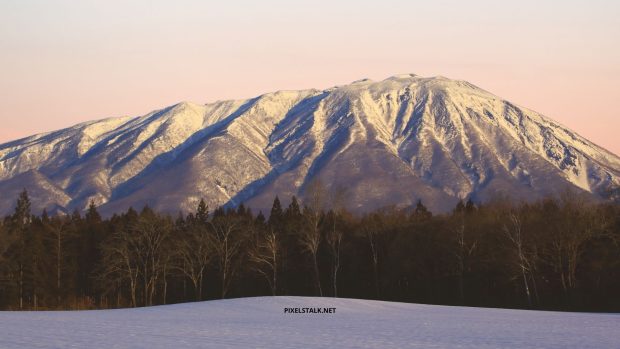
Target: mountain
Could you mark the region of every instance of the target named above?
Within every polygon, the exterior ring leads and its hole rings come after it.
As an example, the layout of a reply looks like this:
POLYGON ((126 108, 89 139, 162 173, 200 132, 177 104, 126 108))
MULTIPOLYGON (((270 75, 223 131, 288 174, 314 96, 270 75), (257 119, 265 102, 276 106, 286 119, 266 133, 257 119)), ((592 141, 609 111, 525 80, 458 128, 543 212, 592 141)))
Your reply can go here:
POLYGON ((134 118, 115 118, 83 123, 63 130, 34 136, 0 145, 0 214, 12 212, 18 190, 27 188, 33 199, 33 211, 38 212, 45 207, 54 212, 65 212, 85 208, 92 199, 107 214, 147 204, 156 209, 171 212, 194 210, 200 199, 204 197, 210 207, 244 202, 255 209, 269 209, 275 194, 285 199, 293 195, 303 196, 308 184, 319 178, 329 193, 343 192, 350 209, 364 211, 390 205, 409 206, 420 200, 434 212, 450 210, 461 197, 483 202, 501 194, 521 200, 531 200, 560 193, 570 188, 604 198, 609 189, 620 184, 620 158, 544 116, 504 100, 467 82, 437 77, 427 78, 406 74, 379 81, 364 80, 324 90, 280 91, 245 100, 220 101, 203 105, 184 102, 134 118))

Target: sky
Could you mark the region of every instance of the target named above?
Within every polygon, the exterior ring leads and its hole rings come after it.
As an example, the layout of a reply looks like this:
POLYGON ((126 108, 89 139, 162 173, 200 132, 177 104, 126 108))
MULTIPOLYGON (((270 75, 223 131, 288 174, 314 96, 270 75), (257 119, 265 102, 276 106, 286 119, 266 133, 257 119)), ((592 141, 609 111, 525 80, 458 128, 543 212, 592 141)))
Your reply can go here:
POLYGON ((185 100, 199 103, 246 98, 277 90, 327 88, 365 78, 380 80, 396 74, 413 73, 423 76, 438 76, 466 80, 516 104, 538 111, 611 151, 620 155, 620 115, 617 103, 620 96, 620 0, 527 0, 513 1, 481 0, 459 1, 352 0, 170 1, 106 0, 0 0, 0 143, 37 133, 59 129, 85 121, 118 116, 136 116, 185 100))

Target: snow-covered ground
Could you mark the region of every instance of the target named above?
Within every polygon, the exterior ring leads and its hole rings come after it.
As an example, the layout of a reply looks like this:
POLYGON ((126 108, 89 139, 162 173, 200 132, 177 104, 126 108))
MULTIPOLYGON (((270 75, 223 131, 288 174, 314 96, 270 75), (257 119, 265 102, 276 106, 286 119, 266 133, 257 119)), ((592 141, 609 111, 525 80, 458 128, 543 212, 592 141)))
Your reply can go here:
POLYGON ((437 306, 347 299, 290 297, 259 297, 121 310, 54 312, 0 312, 0 348, 280 348, 557 348, 620 348, 620 314, 569 313, 437 306), (284 307, 336 307, 335 314, 284 314, 284 307))

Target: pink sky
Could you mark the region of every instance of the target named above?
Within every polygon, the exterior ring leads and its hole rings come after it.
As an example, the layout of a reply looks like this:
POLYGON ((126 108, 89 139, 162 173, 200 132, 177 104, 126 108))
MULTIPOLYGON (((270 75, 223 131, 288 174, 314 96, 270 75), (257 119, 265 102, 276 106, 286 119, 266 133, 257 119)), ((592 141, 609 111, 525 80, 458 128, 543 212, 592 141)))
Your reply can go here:
POLYGON ((389 0, 378 2, 344 0, 335 4, 327 0, 304 1, 228 1, 224 4, 210 5, 200 1, 165 2, 161 1, 40 1, 7 1, 0 3, 0 143, 35 133, 54 130, 88 120, 125 115, 135 116, 184 100, 205 103, 220 99, 245 98, 280 89, 326 88, 364 78, 377 80, 403 73, 464 79, 513 102, 545 114, 616 154, 620 154, 620 117, 616 103, 620 89, 620 4, 616 1, 524 1, 509 3, 487 0, 418 2, 389 0))

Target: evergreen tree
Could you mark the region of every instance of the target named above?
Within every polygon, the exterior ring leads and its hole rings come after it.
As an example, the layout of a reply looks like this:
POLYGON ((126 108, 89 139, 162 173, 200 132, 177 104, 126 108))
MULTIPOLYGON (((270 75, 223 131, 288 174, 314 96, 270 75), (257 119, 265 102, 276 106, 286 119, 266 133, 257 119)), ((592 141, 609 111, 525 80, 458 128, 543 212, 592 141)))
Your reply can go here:
POLYGON ((14 213, 12 219, 16 229, 22 231, 30 224, 31 220, 31 203, 27 192, 25 188, 20 194, 17 201, 14 213))
POLYGON ((82 218, 79 210, 77 209, 76 209, 72 212, 71 216, 71 220, 76 224, 80 222, 82 218))
POLYGON ((301 211, 300 206, 296 197, 297 196, 292 196, 291 202, 287 208, 285 214, 287 217, 287 219, 296 218, 301 217, 301 211))
POLYGON ((93 200, 91 200, 89 204, 89 206, 85 215, 85 218, 88 224, 95 224, 100 223, 102 219, 100 214, 98 213, 97 208, 93 200))
POLYGON ((263 214, 260 210, 255 220, 257 224, 262 226, 263 225, 265 224, 266 220, 265 216, 263 214))
POLYGON ((26 231, 25 238, 25 251, 24 283, 25 293, 28 297, 32 309, 37 310, 42 303, 46 290, 50 286, 45 276, 54 275, 49 268, 53 264, 46 260, 47 255, 43 243, 43 225, 41 219, 35 217, 30 226, 26 231))
POLYGON ((423 205, 421 200, 418 200, 416 207, 414 211, 414 217, 417 219, 421 219, 421 220, 430 218, 432 217, 432 213, 423 205))
POLYGON ((278 196, 276 195, 275 199, 274 199, 270 213, 269 222, 269 224, 273 226, 278 225, 281 221, 283 216, 283 212, 281 204, 278 196))
POLYGON ((41 217, 41 219, 43 223, 48 223, 49 221, 49 216, 47 211, 44 207, 41 217))
POLYGON ((209 214, 208 207, 205 202, 204 199, 201 199, 196 211, 195 219, 200 223, 206 225, 208 221, 209 214))
POLYGON ((146 217, 150 218, 154 216, 155 214, 155 212, 151 209, 149 205, 147 205, 149 204, 145 205, 140 213, 139 217, 146 217))
POLYGON ((136 210, 132 207, 129 207, 129 208, 125 215, 126 220, 130 221, 134 221, 137 220, 138 216, 138 214, 136 210))
POLYGON ((95 291, 96 289, 92 275, 99 264, 101 257, 100 245, 103 240, 104 229, 101 216, 98 212, 93 200, 91 201, 81 225, 78 229, 79 248, 78 253, 78 269, 77 274, 79 290, 78 293, 80 297, 84 302, 89 303, 94 301, 95 291))
POLYGON ((245 206, 242 201, 237 208, 237 210, 236 214, 241 217, 246 215, 246 210, 245 206))

